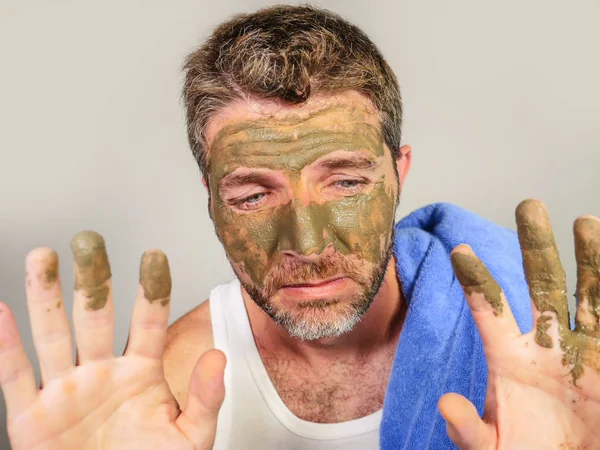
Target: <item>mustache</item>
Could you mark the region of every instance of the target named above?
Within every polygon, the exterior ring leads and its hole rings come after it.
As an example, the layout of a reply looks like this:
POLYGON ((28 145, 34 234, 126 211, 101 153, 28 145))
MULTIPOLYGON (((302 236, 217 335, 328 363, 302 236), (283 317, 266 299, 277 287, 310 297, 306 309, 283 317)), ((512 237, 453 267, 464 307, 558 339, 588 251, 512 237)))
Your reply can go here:
POLYGON ((359 283, 363 280, 365 271, 364 262, 352 256, 347 257, 336 253, 332 253, 322 256, 316 260, 307 262, 289 258, 282 260, 271 268, 265 279, 264 286, 267 295, 271 295, 284 286, 298 284, 316 283, 320 281, 338 276, 345 276, 350 278, 359 283))

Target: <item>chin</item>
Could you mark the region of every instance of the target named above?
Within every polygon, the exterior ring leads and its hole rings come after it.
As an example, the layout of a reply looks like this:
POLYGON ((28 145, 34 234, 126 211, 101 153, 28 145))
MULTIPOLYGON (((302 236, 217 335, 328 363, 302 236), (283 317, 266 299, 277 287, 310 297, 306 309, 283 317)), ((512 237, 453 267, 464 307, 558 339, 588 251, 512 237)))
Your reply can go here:
POLYGON ((280 325, 284 327, 290 336, 295 337, 304 341, 308 341, 338 337, 353 330, 356 325, 360 322, 361 317, 357 314, 343 315, 344 316, 324 314, 320 311, 315 314, 306 314, 301 317, 296 317, 291 320, 283 321, 280 325))
POLYGON ((263 310, 277 323, 281 326, 292 336, 304 340, 314 340, 326 338, 337 337, 351 331, 360 321, 372 303, 372 299, 366 298, 363 293, 356 292, 349 297, 337 295, 333 297, 310 299, 297 299, 285 301, 277 296, 271 299, 263 310))

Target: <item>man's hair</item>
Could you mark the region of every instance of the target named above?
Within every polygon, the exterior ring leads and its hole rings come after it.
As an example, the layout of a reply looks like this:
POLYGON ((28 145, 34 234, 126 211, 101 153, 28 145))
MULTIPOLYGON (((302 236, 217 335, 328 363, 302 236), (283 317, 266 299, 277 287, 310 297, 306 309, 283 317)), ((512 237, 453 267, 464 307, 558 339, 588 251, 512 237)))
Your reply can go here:
POLYGON ((399 157, 402 113, 401 97, 396 77, 378 49, 364 32, 335 13, 309 5, 299 6, 279 5, 262 9, 250 14, 239 15, 218 26, 203 45, 187 57, 184 65, 185 79, 182 95, 186 110, 187 130, 190 147, 206 179, 208 163, 205 130, 210 117, 235 100, 251 97, 281 100, 291 104, 303 103, 314 93, 331 94, 346 90, 355 90, 367 96, 380 113, 382 139, 391 150, 394 157, 399 157))

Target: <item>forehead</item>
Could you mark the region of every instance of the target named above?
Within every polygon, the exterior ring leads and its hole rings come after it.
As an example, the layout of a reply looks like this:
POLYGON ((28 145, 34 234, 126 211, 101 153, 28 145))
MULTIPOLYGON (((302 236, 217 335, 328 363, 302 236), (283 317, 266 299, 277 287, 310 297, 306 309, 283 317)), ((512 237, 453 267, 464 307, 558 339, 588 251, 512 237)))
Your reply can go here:
POLYGON ((355 91, 347 91, 333 95, 312 95, 306 103, 298 105, 285 104, 277 100, 253 99, 239 100, 228 105, 209 120, 206 130, 206 137, 209 164, 217 161, 222 162, 225 157, 235 154, 237 159, 245 152, 256 153, 249 148, 258 146, 266 153, 269 148, 279 148, 276 142, 303 143, 317 146, 332 140, 340 144, 350 145, 351 141, 359 145, 381 145, 381 139, 379 113, 367 98, 355 91))

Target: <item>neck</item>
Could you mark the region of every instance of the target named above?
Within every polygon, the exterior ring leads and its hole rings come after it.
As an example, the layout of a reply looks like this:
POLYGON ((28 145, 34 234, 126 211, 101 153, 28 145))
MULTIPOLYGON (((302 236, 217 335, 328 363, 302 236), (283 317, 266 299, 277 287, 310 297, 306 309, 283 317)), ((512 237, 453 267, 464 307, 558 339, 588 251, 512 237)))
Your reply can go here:
POLYGON ((284 352, 296 358, 300 358, 311 365, 321 364, 325 360, 329 360, 334 353, 336 357, 349 361, 364 358, 380 350, 388 350, 396 346, 407 309, 407 305, 401 293, 400 284, 397 277, 395 258, 391 257, 386 272, 384 280, 369 309, 358 324, 349 332, 341 336, 326 338, 310 341, 303 341, 290 335, 257 306, 244 289, 243 292, 244 300, 255 340, 261 352, 267 352, 273 354, 280 354, 284 352))

